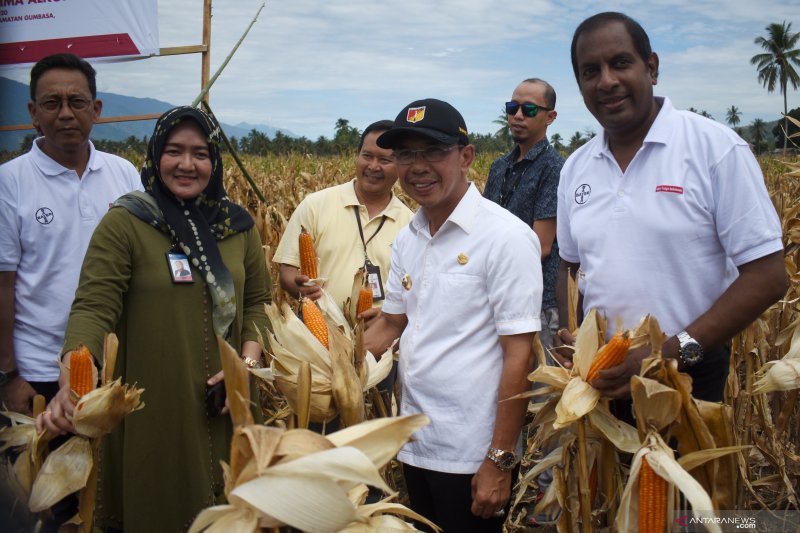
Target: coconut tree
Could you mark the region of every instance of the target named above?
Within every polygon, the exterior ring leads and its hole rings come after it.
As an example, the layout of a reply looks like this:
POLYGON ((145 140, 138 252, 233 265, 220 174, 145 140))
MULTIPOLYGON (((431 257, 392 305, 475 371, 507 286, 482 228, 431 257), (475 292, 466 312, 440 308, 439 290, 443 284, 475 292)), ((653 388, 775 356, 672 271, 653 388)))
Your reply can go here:
POLYGON ((761 152, 761 147, 764 140, 765 127, 766 125, 762 119, 758 118, 753 121, 751 126, 752 138, 753 144, 755 145, 756 151, 759 155, 761 152))
POLYGON ((554 133, 550 139, 550 143, 559 153, 564 152, 566 148, 563 143, 563 137, 558 133, 554 133))
POLYGON ((513 140, 511 137, 508 121, 508 116, 504 109, 502 113, 493 121, 493 123, 502 126, 494 134, 507 149, 510 149, 513 145, 513 140))
POLYGON ((736 129, 736 126, 740 123, 741 113, 740 109, 733 105, 728 109, 726 111, 726 121, 732 128, 736 129))
MULTIPOLYGON (((796 90, 800 84, 800 76, 794 66, 800 67, 800 50, 797 46, 800 39, 800 33, 791 33, 791 24, 785 21, 781 24, 772 23, 766 27, 767 37, 758 36, 753 42, 763 48, 765 52, 753 56, 750 61, 758 70, 758 79, 767 89, 768 93, 773 92, 777 84, 784 99, 784 117, 788 113, 787 96, 787 89, 789 84, 796 90)), ((788 132, 788 119, 784 118, 784 129, 788 132)), ((787 146, 788 137, 784 136, 784 153, 787 146)))

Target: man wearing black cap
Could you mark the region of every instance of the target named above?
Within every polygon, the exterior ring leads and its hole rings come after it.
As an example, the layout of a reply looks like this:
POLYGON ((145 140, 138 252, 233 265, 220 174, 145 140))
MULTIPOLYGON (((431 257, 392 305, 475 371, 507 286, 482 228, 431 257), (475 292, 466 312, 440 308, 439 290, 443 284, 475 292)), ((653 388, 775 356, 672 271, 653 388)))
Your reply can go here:
POLYGON ((501 532, 520 449, 519 436, 527 405, 527 400, 502 401, 529 389, 527 377, 533 366, 531 347, 534 332, 539 330, 542 281, 540 265, 540 244, 531 228, 509 212, 487 199, 466 179, 474 154, 462 115, 448 103, 430 98, 409 103, 398 115, 392 128, 376 140, 379 147, 392 148, 402 189, 421 206, 408 226, 401 230, 393 244, 386 300, 381 314, 365 333, 365 345, 374 353, 382 353, 400 336, 399 375, 402 387, 401 414, 425 413, 431 420, 397 455, 403 466, 412 508, 448 531, 501 532))

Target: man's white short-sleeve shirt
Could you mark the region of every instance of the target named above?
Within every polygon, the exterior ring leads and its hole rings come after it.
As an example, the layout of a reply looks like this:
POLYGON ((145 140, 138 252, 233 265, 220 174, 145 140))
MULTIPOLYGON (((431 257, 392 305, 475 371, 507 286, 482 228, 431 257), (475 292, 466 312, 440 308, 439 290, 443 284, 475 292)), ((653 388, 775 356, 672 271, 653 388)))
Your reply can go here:
POLYGON ((142 189, 139 175, 131 163, 117 156, 97 151, 90 142, 90 157, 82 178, 41 152, 36 139, 29 152, 0 166, 0 271, 16 271, 15 298, 14 351, 21 376, 28 381, 56 381, 59 374, 57 362, 62 345, 67 319, 77 285, 84 256, 92 233, 112 202, 129 191, 142 189))
POLYGON ((657 98, 662 106, 639 151, 623 174, 609 149, 603 132, 570 156, 562 170, 559 191, 557 234, 562 259, 580 264, 579 285, 584 297, 584 310, 596 308, 605 314, 612 325, 620 316, 626 328, 634 327, 647 312, 654 315, 667 335, 677 334, 707 310, 739 275, 736 267, 782 249, 780 222, 766 190, 761 171, 747 144, 727 127, 691 112, 675 110, 668 98, 657 98))
POLYGON ((406 315, 408 322, 400 341, 399 375, 402 386, 401 414, 425 413, 432 423, 416 433, 413 441, 404 446, 398 456, 401 461, 419 467, 448 473, 475 473, 490 445, 494 425, 503 355, 498 336, 539 331, 542 288, 540 245, 534 232, 509 211, 482 197, 473 184, 468 190, 448 219, 432 238, 423 209, 419 210, 407 227, 400 231, 394 243, 384 312, 406 315))

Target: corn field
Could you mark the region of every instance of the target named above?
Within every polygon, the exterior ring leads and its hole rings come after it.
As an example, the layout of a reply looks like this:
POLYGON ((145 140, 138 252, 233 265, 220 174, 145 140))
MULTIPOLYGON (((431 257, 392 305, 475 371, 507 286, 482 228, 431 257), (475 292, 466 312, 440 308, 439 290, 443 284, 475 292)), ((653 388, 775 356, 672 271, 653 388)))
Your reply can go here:
MULTIPOLYGON (((772 157, 760 159, 767 186, 782 222, 784 234, 786 264, 790 277, 790 288, 785 298, 765 312, 757 321, 733 340, 730 376, 726 396, 733 422, 733 441, 724 444, 743 447, 729 458, 730 475, 735 477, 735 492, 719 499, 728 509, 769 510, 799 510, 798 491, 800 484, 800 406, 797 389, 785 391, 779 390, 763 393, 753 392, 756 382, 765 375, 766 370, 790 352, 800 350, 800 313, 798 309, 800 292, 800 163, 772 157)), ((268 207, 261 205, 242 173, 232 160, 226 160, 226 188, 234 200, 249 207, 263 221, 261 225, 266 247, 275 249, 285 221, 307 193, 352 179, 355 160, 351 157, 318 158, 296 155, 285 157, 244 157, 244 166, 269 203, 268 207)), ((516 503, 507 525, 508 532, 524 531, 525 495, 532 487, 521 484, 517 486, 516 503)), ((476 159, 469 178, 482 189, 490 164, 498 154, 481 154, 476 159)), ((595 528, 602 529, 610 526, 614 514, 608 501, 592 506, 592 520, 595 528)), ((542 461, 542 452, 530 441, 523 463, 523 472, 542 461)), ((783 368, 781 379, 798 385, 797 366, 783 368)), ((715 479, 707 479, 709 494, 715 494, 713 485, 731 482, 725 475, 717 475, 715 479)), ((580 490, 566 482, 561 486, 566 490, 580 490)), ((414 208, 397 186, 396 193, 414 208)))
MULTIPOLYGON (((533 346, 539 365, 528 378, 543 385, 527 395, 541 398, 530 404, 526 446, 505 529, 509 533, 525 532, 530 514, 550 514, 559 532, 596 531, 671 531, 674 509, 770 511, 800 511, 800 305, 800 161, 764 157, 760 162, 771 197, 781 220, 790 285, 787 295, 732 340, 730 368, 724 405, 693 400, 690 379, 678 372, 676 362, 660 357, 665 338, 655 317, 645 316, 640 324, 605 343, 608 323, 593 309, 579 325, 571 314, 568 328, 576 337, 573 369, 549 366, 538 336, 533 346), (595 364, 641 346, 649 346, 652 356, 643 361, 641 374, 631 379, 636 428, 614 418, 599 392, 588 384, 595 364), (553 484, 540 494, 537 474, 552 471, 553 484)), ((321 298, 322 327, 330 336, 315 338, 295 314, 295 301, 279 289, 276 265, 270 260, 292 212, 307 194, 352 179, 355 167, 355 156, 322 158, 302 155, 242 157, 246 175, 229 154, 224 155, 226 188, 231 198, 251 211, 258 227, 273 282, 274 301, 267 310, 273 330, 264 334, 263 345, 272 359, 272 368, 256 370, 265 425, 253 423, 245 398, 250 398, 247 371, 232 348, 220 345, 229 398, 238 397, 242 404, 231 409, 235 429, 226 492, 233 505, 206 510, 194 525, 196 532, 218 521, 239 524, 230 531, 253 531, 258 523, 251 511, 258 508, 261 526, 280 532, 285 525, 312 531, 313 509, 280 509, 270 495, 286 492, 282 486, 263 491, 268 472, 299 468, 303 476, 318 475, 318 482, 294 489, 316 494, 309 501, 330 496, 329 476, 344 475, 336 466, 349 451, 338 447, 361 446, 359 481, 399 494, 398 504, 363 505, 367 485, 353 492, 340 479, 341 501, 353 498, 323 530, 362 531, 360 524, 369 523, 369 532, 407 526, 397 515, 422 520, 399 504, 407 502, 394 454, 417 428, 427 423, 426 416, 386 419, 393 402, 374 387, 391 369, 391 350, 377 361, 367 358, 361 340, 364 324, 355 319, 364 272, 355 274, 352 297, 342 308, 321 298), (303 430, 311 422, 326 422, 338 413, 347 430, 322 437, 303 430), (276 442, 285 442, 285 451, 304 460, 282 465, 276 442)), ((19 446, 38 470, 44 459, 30 419, 20 416, 0 440, 0 449, 19 446)), ((482 190, 490 165, 499 154, 478 154, 468 177, 482 190)), ((100 433, 90 431, 79 439, 87 468, 94 472, 100 433)), ((129 411, 138 408, 138 390, 123 387, 104 373, 102 394, 130 394, 129 411)), ((64 495, 50 491, 33 511, 44 510, 64 495)), ((114 360, 117 345, 107 338, 104 359, 114 360)), ((94 504, 81 504, 81 516, 90 524, 94 504)), ((27 471, 28 491, 38 495, 33 473, 27 471)), ((120 154, 141 167, 143 154, 120 154)), ((396 193, 413 209, 417 208, 396 185, 396 193)), ((796 531, 800 525, 783 523, 778 530, 796 531)), ((577 287, 572 286, 569 301, 577 303, 577 287)), ((94 500, 91 487, 82 500, 94 500)))

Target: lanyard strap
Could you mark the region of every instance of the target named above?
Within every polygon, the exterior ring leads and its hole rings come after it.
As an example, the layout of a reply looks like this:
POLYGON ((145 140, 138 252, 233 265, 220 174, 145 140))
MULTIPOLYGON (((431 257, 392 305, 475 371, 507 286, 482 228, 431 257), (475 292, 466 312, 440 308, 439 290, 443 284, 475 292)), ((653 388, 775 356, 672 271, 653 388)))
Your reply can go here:
POLYGON ((364 252, 365 260, 368 261, 367 246, 372 239, 378 234, 385 222, 387 217, 386 215, 382 215, 380 223, 378 227, 369 239, 365 241, 363 229, 361 224, 359 210, 358 206, 353 206, 354 210, 354 214, 356 219, 361 240, 364 248, 364 252))

